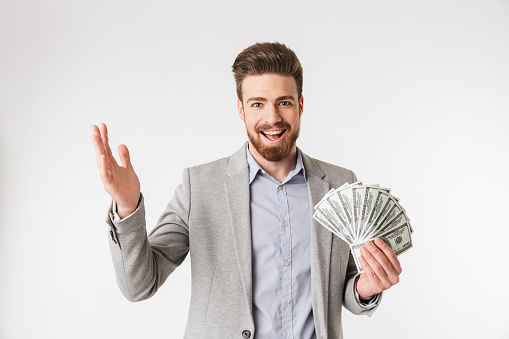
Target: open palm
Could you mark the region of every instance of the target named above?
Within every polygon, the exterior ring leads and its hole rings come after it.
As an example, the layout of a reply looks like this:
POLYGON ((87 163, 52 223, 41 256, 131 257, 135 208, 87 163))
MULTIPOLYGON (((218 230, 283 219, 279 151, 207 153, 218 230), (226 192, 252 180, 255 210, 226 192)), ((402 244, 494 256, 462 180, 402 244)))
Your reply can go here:
POLYGON ((117 149, 121 163, 121 167, 114 158, 109 146, 108 137, 108 133, 106 125, 103 122, 100 126, 92 125, 92 140, 94 145, 98 167, 100 171, 100 175, 106 192, 114 199, 117 204, 117 212, 122 219, 135 211, 137 206, 140 195, 140 182, 131 164, 130 160, 129 151, 125 145, 119 145, 117 149))

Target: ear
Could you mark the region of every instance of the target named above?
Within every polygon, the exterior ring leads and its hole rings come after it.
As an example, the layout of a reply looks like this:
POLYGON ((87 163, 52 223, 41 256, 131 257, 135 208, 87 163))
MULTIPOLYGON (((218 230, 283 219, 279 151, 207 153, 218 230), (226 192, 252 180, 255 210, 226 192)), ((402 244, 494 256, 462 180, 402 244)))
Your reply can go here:
POLYGON ((301 117, 303 113, 303 109, 304 99, 302 95, 299 101, 299 117, 301 117))
POLYGON ((245 122, 245 118, 243 105, 241 100, 239 99, 237 99, 238 113, 240 118, 245 122))

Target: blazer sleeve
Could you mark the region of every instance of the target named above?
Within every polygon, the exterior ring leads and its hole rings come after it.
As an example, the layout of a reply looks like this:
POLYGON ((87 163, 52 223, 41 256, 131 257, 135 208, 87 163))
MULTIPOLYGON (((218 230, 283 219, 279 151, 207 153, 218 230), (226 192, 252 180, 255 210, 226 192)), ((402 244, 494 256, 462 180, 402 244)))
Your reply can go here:
POLYGON ((110 227, 110 248, 118 286, 125 297, 131 301, 139 301, 151 298, 167 278, 183 261, 189 251, 189 235, 190 187, 189 170, 185 169, 183 176, 183 181, 177 188, 173 198, 168 204, 152 232, 147 236, 144 202, 143 195, 136 211, 128 217, 116 222, 110 208, 106 221, 110 227))

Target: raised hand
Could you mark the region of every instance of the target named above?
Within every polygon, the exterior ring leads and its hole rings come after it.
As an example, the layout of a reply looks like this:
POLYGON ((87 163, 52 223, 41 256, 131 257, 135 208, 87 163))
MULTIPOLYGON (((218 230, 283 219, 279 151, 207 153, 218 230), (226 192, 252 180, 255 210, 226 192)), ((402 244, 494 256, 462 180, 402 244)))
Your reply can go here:
POLYGON ((121 162, 121 166, 118 165, 112 154, 108 141, 108 132, 105 124, 101 122, 100 127, 92 124, 92 140, 95 148, 96 158, 104 188, 109 195, 114 199, 117 205, 117 213, 122 218, 126 217, 134 212, 137 207, 140 195, 140 182, 131 164, 128 150, 125 145, 119 145, 117 149, 121 162))
POLYGON ((388 289, 399 282, 399 276, 402 271, 399 261, 391 248, 383 241, 379 238, 375 238, 374 243, 369 240, 361 250, 360 262, 364 271, 360 276, 357 282, 357 291, 361 299, 368 300, 376 294, 388 289))

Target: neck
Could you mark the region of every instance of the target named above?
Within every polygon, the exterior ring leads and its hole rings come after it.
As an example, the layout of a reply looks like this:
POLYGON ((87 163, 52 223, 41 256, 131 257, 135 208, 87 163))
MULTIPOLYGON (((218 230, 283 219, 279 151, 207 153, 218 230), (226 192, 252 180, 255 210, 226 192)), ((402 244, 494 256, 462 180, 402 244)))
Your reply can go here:
POLYGON ((283 182, 290 172, 296 168, 297 154, 296 149, 296 145, 293 146, 289 155, 280 161, 275 162, 269 161, 259 154, 255 147, 249 141, 249 151, 253 157, 263 169, 266 172, 277 180, 283 182))

